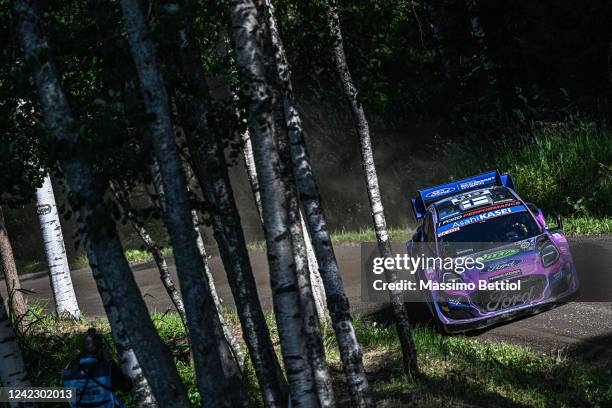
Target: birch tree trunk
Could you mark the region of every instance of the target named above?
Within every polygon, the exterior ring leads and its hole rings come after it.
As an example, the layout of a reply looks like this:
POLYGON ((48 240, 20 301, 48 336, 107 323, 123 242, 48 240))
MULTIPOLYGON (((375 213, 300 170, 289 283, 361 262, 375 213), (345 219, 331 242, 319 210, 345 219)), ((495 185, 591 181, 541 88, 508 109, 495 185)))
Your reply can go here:
POLYGON ((13 7, 18 20, 18 36, 27 64, 31 66, 47 129, 54 140, 74 152, 72 156, 62 158, 59 163, 69 190, 69 201, 76 215, 81 237, 84 242, 92 268, 98 268, 106 283, 108 292, 117 308, 131 344, 159 404, 165 407, 190 407, 186 392, 166 346, 161 340, 149 316, 148 311, 136 284, 115 229, 115 224, 104 202, 103 193, 96 184, 93 169, 88 161, 81 156, 77 147, 77 134, 71 131, 74 120, 59 81, 59 75, 51 59, 48 41, 41 31, 43 22, 37 13, 35 1, 15 0, 13 7))
POLYGON ((0 265, 3 273, 7 291, 7 302, 9 306, 11 321, 18 323, 18 327, 22 328, 23 320, 27 311, 26 304, 21 288, 20 282, 14 258, 12 247, 6 227, 2 207, 0 207, 0 265))
MULTIPOLYGON (((133 396, 136 407, 141 408, 156 408, 158 405, 153 394, 150 386, 142 371, 142 369, 128 339, 126 330, 120 318, 118 309, 109 293, 103 276, 96 267, 92 267, 92 274, 94 278, 108 319, 116 349, 120 358, 121 368, 124 374, 132 380, 133 386, 131 392, 133 396)), ((92 265, 98 264, 93 256, 92 261, 92 265)))
POLYGON ((53 292, 57 315, 70 317, 76 319, 80 318, 80 311, 73 286, 58 212, 50 176, 48 173, 44 179, 42 186, 36 190, 37 208, 37 212, 44 244, 51 286, 53 292))
POLYGON ((202 235, 199 226, 199 218, 196 210, 192 209, 191 211, 194 228, 196 232, 196 240, 199 253, 203 263, 210 290, 222 328, 224 336, 229 346, 236 361, 241 369, 244 367, 244 362, 245 358, 243 354, 236 336, 231 332, 223 315, 223 308, 215 286, 214 280, 208 259, 202 235))
MULTIPOLYGON (((27 373, 22 355, 14 333, 13 328, 4 304, 4 300, 0 295, 0 381, 4 387, 30 387, 32 386, 27 377, 27 373)), ((34 406, 34 404, 26 404, 12 403, 11 407, 26 406, 34 406)))
MULTIPOLYGON (((208 284, 220 321, 225 339, 241 369, 243 367, 244 357, 239 344, 235 336, 231 333, 223 315, 223 310, 216 289, 213 276, 208 262, 208 258, 204 244, 203 238, 199 229, 199 218, 196 210, 191 209, 191 216, 194 230, 196 233, 196 241, 199 253, 203 263, 208 284)), ((153 186, 159 198, 160 206, 165 218, 166 214, 165 194, 158 163, 155 159, 151 170, 152 172, 153 186)))
MULTIPOLYGON (((310 280, 318 317, 321 324, 325 324, 329 322, 330 318, 328 312, 324 288, 320 274, 318 262, 314 252, 310 235, 304 220, 303 212, 300 209, 300 220, 302 227, 307 257, 310 280)), ((257 174, 253 157, 253 149, 248 130, 242 133, 241 137, 243 145, 243 155, 247 174, 258 213, 263 226, 261 199, 259 189, 259 184, 257 180, 257 174)))
MULTIPOLYGON (((273 7, 270 1, 265 1, 260 22, 263 31, 264 57, 270 60, 269 64, 272 68, 273 80, 269 81, 273 97, 275 136, 281 166, 278 170, 283 178, 289 202, 288 212, 289 228, 291 235, 301 309, 303 316, 308 354, 315 381, 319 402, 322 407, 330 407, 335 405, 331 381, 326 362, 320 327, 320 321, 318 317, 312 287, 304 237, 305 232, 302 228, 303 223, 291 165, 291 156, 287 130, 284 105, 285 100, 284 83, 281 78, 288 69, 287 65, 283 63, 284 57, 273 12, 273 7)), ((314 272, 319 272, 316 266, 314 272)))
POLYGON ((133 229, 138 235, 153 258, 156 264, 160 274, 160 279, 162 283, 181 319, 186 330, 187 329, 184 305, 181 297, 171 277, 167 263, 160 248, 150 235, 141 221, 137 218, 132 209, 129 198, 112 184, 110 186, 116 201, 125 215, 133 229))
MULTIPOLYGON (((368 123, 362 105, 358 98, 358 92, 352 80, 345 56, 337 9, 336 0, 328 0, 328 24, 332 41, 332 53, 335 65, 346 96, 356 121, 356 129, 360 140, 362 164, 366 178, 367 188, 379 250, 383 257, 393 257, 392 250, 387 231, 387 227, 380 192, 374 160, 368 123)), ((409 374, 417 374, 416 353, 411 334, 411 329, 405 304, 402 300, 400 291, 389 291, 399 337, 402 348, 404 371, 409 374)), ((394 270, 385 270, 386 281, 392 282, 398 279, 394 270)))
POLYGON ((205 268, 198 249, 197 239, 192 220, 186 180, 175 144, 167 94, 161 72, 157 50, 146 24, 141 5, 137 0, 121 0, 121 6, 131 52, 137 70, 145 106, 152 119, 149 126, 154 152, 158 162, 165 194, 166 206, 165 220, 171 238, 186 311, 190 343, 196 371, 197 382, 204 406, 225 407, 247 406, 248 402, 238 367, 224 338, 223 330, 205 272, 205 268))
MULTIPOLYGON (((236 59, 239 72, 248 103, 249 118, 248 123, 253 140, 254 155, 261 192, 263 215, 274 307, 281 345, 281 349, 290 388, 292 407, 316 407, 320 406, 310 363, 300 302, 300 296, 293 253, 292 235, 289 226, 290 193, 286 184, 287 173, 282 171, 283 165, 276 145, 274 119, 274 101, 268 82, 275 78, 274 64, 270 65, 270 58, 266 59, 262 51, 262 29, 258 23, 258 12, 252 0, 230 0, 230 11, 236 59)), ((271 53, 271 48, 265 51, 271 53)))
POLYGON ((242 328, 243 336, 248 349, 259 384, 265 407, 287 407, 288 388, 275 353, 258 295, 238 210, 236 205, 218 129, 209 128, 207 121, 209 90, 201 63, 200 53, 195 45, 191 22, 187 21, 181 35, 182 69, 185 77, 197 96, 193 100, 192 109, 196 119, 196 130, 201 140, 197 140, 196 135, 188 133, 187 138, 190 148, 194 172, 200 186, 212 208, 213 230, 236 305, 242 328))
MULTIPOLYGON (((290 77, 290 71, 274 19, 274 9, 271 1, 265 0, 270 11, 271 30, 272 38, 276 49, 278 74, 284 94, 284 111, 287 124, 291 151, 291 159, 301 200, 304 207, 320 272, 319 276, 323 282, 332 322, 338 343, 351 398, 354 405, 358 407, 372 407, 374 403, 368 392, 368 383, 363 364, 361 351, 357 341, 352 321, 348 299, 345 293, 326 222, 317 185, 312 170, 304 138, 304 133, 300 118, 295 106, 290 77)), ((303 228, 306 233, 309 228, 303 228)))

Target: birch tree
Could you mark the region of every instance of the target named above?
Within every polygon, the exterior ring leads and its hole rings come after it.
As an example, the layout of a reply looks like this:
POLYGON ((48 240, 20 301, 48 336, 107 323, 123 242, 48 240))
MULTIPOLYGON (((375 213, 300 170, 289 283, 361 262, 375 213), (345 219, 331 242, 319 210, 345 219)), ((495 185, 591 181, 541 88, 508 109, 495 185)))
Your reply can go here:
POLYGON ((42 186, 36 190, 37 210, 45 251, 49 274, 50 281, 55 303, 57 315, 70 317, 76 319, 80 318, 80 311, 72 282, 59 216, 50 176, 48 173, 44 179, 42 186))
POLYGON ((319 402, 322 407, 330 407, 335 405, 333 392, 327 366, 320 328, 320 321, 317 314, 311 282, 301 213, 291 165, 291 156, 285 116, 283 83, 281 77, 287 66, 280 63, 282 48, 279 44, 280 40, 277 29, 271 2, 265 1, 262 10, 260 21, 263 33, 263 44, 264 56, 269 59, 272 77, 270 82, 273 99, 273 113, 276 142, 282 166, 280 170, 287 191, 288 203, 288 214, 289 230, 291 235, 301 309, 303 317, 305 337, 309 359, 313 372, 319 402))
MULTIPOLYGON (((4 300, 0 295, 0 381, 4 387, 32 387, 27 377, 27 373, 23 358, 10 320, 4 304, 4 300)), ((11 406, 18 407, 26 404, 12 403, 11 406)), ((33 406, 33 404, 28 405, 33 406)))
POLYGON ((192 105, 192 113, 195 117, 195 131, 185 134, 189 146, 193 170, 202 191, 211 208, 213 230, 236 305, 241 324, 243 335, 258 381, 265 407, 285 407, 288 399, 288 389, 275 353, 263 311, 260 303, 238 210, 233 192, 218 128, 209 127, 207 118, 208 114, 209 90, 201 63, 200 53, 195 44, 190 20, 186 20, 184 29, 180 31, 181 70, 194 94, 192 105))
POLYGON ((273 96, 268 82, 275 78, 274 62, 270 60, 271 48, 263 51, 263 32, 258 20, 258 12, 252 0, 231 0, 230 7, 233 39, 237 64, 244 92, 247 99, 249 116, 248 123, 252 137, 254 157, 261 194, 263 215, 275 316, 277 321, 282 353, 289 384, 292 406, 299 407, 315 407, 320 406, 319 402, 305 338, 305 331, 300 302, 300 296, 293 253, 293 246, 289 215, 290 197, 287 181, 287 173, 276 145, 273 96))
POLYGON ((169 268, 161 250, 161 249, 153 239, 143 224, 134 213, 129 198, 126 193, 112 184, 110 186, 116 201, 135 232, 139 237, 153 258, 159 271, 162 284, 167 292, 185 327, 186 327, 186 319, 184 305, 180 294, 171 277, 169 268))
MULTIPOLYGON (((303 236, 307 257, 310 281, 318 317, 321 324, 326 324, 329 320, 327 305, 323 283, 320 275, 318 262, 314 252, 310 235, 306 225, 302 211, 300 209, 300 222, 302 225, 303 236)), ((245 130, 241 136, 243 148, 242 150, 245 167, 260 220, 263 222, 261 202, 261 198, 259 190, 259 184, 257 180, 257 174, 254 161, 252 144, 248 130, 245 130)))
POLYGON ((204 406, 233 407, 246 406, 248 402, 237 365, 225 340, 221 323, 213 299, 198 248, 192 220, 185 176, 174 139, 168 99, 160 68, 159 58, 156 47, 146 24, 141 5, 137 0, 121 0, 121 7, 131 53, 137 70, 145 107, 151 118, 149 126, 153 150, 159 166, 165 194, 166 206, 165 220, 171 238, 186 311, 190 344, 194 361, 198 386, 204 406))
MULTIPOLYGON (((142 368, 130 344, 125 327, 120 318, 120 313, 109 292, 103 276, 100 272, 97 266, 97 262, 94 255, 91 259, 90 266, 91 264, 92 274, 95 280, 109 324, 117 352, 120 358, 121 368, 124 374, 131 379, 133 385, 131 391, 135 404, 139 408, 156 408, 158 405, 153 394, 149 383, 143 373, 142 368)), ((89 253, 94 253, 90 249, 89 253)))
MULTIPOLYGON (((351 317, 348 299, 344 291, 338 265, 336 260, 317 185, 311 167, 300 117, 295 106, 290 77, 290 70, 274 18, 274 9, 271 1, 266 0, 270 16, 269 16, 272 39, 275 46, 277 73, 283 92, 284 113, 287 124, 291 151, 291 161, 301 200, 312 235, 312 241, 326 295, 332 322, 335 332, 352 401, 355 406, 367 407, 375 405, 368 392, 368 383, 363 364, 361 351, 357 341, 351 317)), ((245 140, 245 152, 249 150, 250 140, 245 140)))
POLYGON ((131 344, 158 403, 165 407, 190 407, 185 390, 167 348, 160 338, 150 318, 145 304, 136 284, 115 229, 115 224, 105 204, 103 193, 96 184, 94 169, 76 148, 78 138, 72 127, 75 121, 60 83, 59 76, 52 59, 47 38, 42 31, 43 21, 37 11, 38 4, 32 1, 16 0, 12 6, 18 21, 18 38, 27 63, 31 67, 46 127, 52 140, 68 149, 73 154, 63 156, 59 161, 69 193, 70 205, 75 212, 80 234, 84 242, 89 260, 104 278, 107 290, 117 308, 131 344))
MULTIPOLYGON (((327 0, 327 13, 328 23, 332 44, 332 54, 335 66, 346 97, 355 119, 355 123, 360 142, 362 161, 362 165, 365 175, 368 195, 380 254, 384 257, 392 257, 393 253, 387 230, 386 222, 374 160, 368 122, 362 105, 358 97, 358 92, 353 82, 345 56, 336 0, 327 0)), ((413 343, 408 315, 405 304, 402 300, 400 291, 389 290, 389 293, 402 349, 404 369, 406 373, 416 374, 417 369, 415 348, 413 343)), ((385 270, 386 280, 391 282, 397 279, 393 270, 385 270)))
POLYGON ((0 265, 3 273, 7 291, 8 301, 12 321, 22 323, 27 310, 26 307, 26 302, 23 295, 13 253, 12 247, 6 227, 2 206, 0 208, 0 265))
MULTIPOLYGON (((217 311, 224 336, 229 346, 240 367, 243 368, 244 357, 239 344, 236 338, 230 330, 223 316, 223 309, 217 292, 205 247, 201 232, 199 228, 199 219, 197 211, 191 208, 191 217, 194 230, 196 234, 196 242, 199 253, 203 263, 208 285, 215 307, 217 311)), ((153 183, 153 186, 158 197, 160 207, 165 218, 166 214, 165 194, 162 179, 157 161, 154 158, 154 162, 151 167, 153 183)), ((189 171, 186 165, 184 170, 189 171)))

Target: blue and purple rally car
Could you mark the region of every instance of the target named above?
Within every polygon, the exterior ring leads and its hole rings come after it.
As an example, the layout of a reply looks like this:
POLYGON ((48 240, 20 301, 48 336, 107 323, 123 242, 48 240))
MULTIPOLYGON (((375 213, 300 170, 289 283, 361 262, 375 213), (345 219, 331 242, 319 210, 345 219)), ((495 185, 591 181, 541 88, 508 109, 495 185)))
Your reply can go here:
POLYGON ((561 218, 557 215, 557 225, 549 228, 541 211, 532 203, 525 202, 515 191, 511 175, 491 172, 419 191, 417 197, 412 199, 412 207, 419 226, 407 246, 409 255, 415 256, 415 251, 432 257, 456 259, 470 257, 477 262, 477 267, 465 269, 460 273, 441 264, 417 270, 418 280, 430 282, 423 291, 429 310, 446 332, 461 332, 480 328, 525 314, 537 313, 578 294, 579 285, 574 264, 567 240, 562 232, 561 218), (508 283, 515 283, 510 291, 508 283))

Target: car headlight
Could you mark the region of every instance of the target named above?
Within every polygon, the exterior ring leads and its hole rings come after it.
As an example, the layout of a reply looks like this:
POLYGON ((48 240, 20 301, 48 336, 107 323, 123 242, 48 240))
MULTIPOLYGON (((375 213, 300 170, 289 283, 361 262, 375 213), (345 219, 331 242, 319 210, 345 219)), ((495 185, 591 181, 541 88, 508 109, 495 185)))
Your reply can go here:
POLYGON ((559 252, 553 244, 548 244, 541 249, 540 254, 543 266, 548 267, 554 263, 559 259, 559 252))

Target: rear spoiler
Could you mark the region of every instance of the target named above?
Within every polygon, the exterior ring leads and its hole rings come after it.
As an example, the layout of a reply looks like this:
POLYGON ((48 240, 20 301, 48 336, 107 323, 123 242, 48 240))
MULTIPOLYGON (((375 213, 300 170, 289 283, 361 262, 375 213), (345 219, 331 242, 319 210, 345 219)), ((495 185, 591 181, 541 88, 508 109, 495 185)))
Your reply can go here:
POLYGON ((514 190, 514 184, 512 178, 509 174, 505 174, 501 175, 498 170, 489 172, 446 184, 436 186, 418 191, 417 197, 411 199, 412 208, 415 218, 417 221, 424 217, 427 207, 432 203, 440 200, 446 197, 454 195, 458 193, 482 188, 488 186, 505 186, 514 190))

